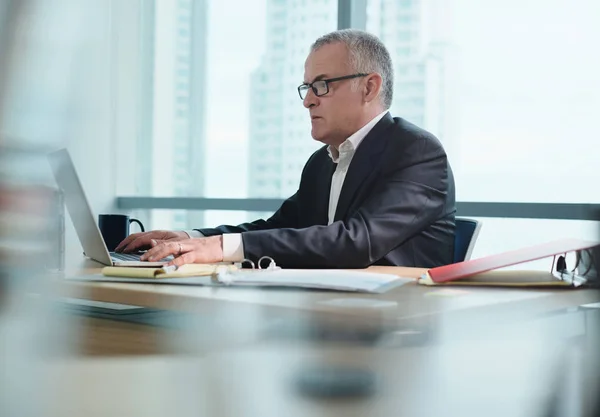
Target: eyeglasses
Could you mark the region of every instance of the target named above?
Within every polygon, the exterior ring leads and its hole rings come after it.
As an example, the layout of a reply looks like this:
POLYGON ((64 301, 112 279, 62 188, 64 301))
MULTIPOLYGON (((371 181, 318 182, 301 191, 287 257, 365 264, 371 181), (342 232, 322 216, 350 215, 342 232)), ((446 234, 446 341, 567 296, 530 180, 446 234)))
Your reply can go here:
POLYGON ((321 96, 326 95, 329 91, 329 83, 344 80, 367 76, 369 74, 361 73, 339 77, 315 81, 311 83, 304 83, 298 87, 298 92, 301 99, 304 100, 307 94, 309 89, 313 89, 312 90, 316 96, 321 96))

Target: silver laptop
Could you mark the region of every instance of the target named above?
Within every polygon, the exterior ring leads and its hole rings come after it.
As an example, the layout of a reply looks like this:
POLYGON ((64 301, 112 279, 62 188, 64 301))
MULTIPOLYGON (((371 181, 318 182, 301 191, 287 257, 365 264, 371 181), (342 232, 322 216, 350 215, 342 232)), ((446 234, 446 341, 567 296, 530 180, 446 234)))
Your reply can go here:
POLYGON ((66 206, 86 256, 105 265, 138 267, 143 266, 150 267, 161 266, 168 262, 172 257, 166 258, 157 262, 146 262, 138 260, 141 254, 124 254, 109 252, 96 222, 71 158, 66 148, 47 155, 58 186, 62 189, 66 206))

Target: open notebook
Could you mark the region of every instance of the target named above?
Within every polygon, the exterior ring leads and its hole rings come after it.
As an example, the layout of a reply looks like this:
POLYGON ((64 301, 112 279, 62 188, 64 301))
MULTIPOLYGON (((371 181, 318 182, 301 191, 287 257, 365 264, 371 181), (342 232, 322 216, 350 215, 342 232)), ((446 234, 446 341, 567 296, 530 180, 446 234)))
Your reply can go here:
POLYGON ((260 269, 241 269, 239 265, 209 264, 193 264, 185 265, 174 271, 167 271, 163 268, 130 268, 108 267, 103 268, 102 275, 91 275, 74 277, 70 279, 90 281, 190 285, 230 286, 287 287, 322 289, 340 291, 375 293, 382 293, 391 289, 410 282, 415 282, 410 278, 404 278, 394 275, 362 271, 322 269, 281 269, 272 263, 268 268, 260 269))

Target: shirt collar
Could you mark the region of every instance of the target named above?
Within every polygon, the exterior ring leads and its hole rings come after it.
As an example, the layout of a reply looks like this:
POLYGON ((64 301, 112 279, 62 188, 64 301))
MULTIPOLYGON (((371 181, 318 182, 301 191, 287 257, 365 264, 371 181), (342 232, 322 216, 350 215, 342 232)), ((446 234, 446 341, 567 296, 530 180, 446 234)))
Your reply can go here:
MULTIPOLYGON (((363 140, 373 128, 383 117, 389 110, 386 110, 376 116, 370 121, 365 125, 349 137, 338 147, 341 149, 350 149, 353 151, 355 151, 363 140)), ((329 145, 327 149, 328 153, 330 157, 334 163, 338 163, 340 154, 339 150, 333 146, 329 145)))

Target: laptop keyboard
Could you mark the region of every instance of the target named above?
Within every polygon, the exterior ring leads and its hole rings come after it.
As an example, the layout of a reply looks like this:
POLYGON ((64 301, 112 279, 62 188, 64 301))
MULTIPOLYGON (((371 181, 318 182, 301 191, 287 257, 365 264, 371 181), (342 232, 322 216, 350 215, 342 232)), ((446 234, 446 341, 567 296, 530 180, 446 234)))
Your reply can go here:
MULTIPOLYGON (((142 262, 144 261, 140 261, 140 256, 143 255, 143 252, 133 253, 127 253, 129 254, 122 253, 110 252, 110 255, 113 261, 127 261, 142 262)), ((174 258, 170 255, 169 257, 160 260, 157 262, 167 262, 174 258)))
POLYGON ((127 254, 123 253, 110 252, 110 255, 113 260, 126 261, 140 261, 140 257, 143 253, 131 253, 127 254))

